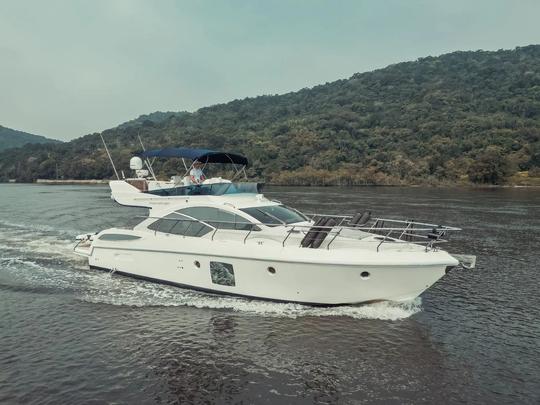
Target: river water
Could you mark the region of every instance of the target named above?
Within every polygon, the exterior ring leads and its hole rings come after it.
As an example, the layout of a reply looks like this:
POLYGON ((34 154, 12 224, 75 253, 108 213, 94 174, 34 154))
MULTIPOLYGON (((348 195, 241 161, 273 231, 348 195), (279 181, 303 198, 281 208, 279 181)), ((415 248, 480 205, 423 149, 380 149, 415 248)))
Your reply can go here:
POLYGON ((110 200, 107 186, 0 185, 0 403, 76 404, 229 403, 304 404, 319 403, 505 403, 536 404, 540 402, 540 237, 540 190, 515 189, 472 190, 405 188, 268 188, 264 193, 307 212, 346 213, 369 210, 380 216, 415 218, 465 228, 447 247, 451 251, 478 255, 476 270, 451 272, 414 302, 399 305, 390 303, 332 308, 319 308, 214 296, 88 270, 84 260, 72 254, 74 235, 125 223, 146 210, 121 207, 110 200))

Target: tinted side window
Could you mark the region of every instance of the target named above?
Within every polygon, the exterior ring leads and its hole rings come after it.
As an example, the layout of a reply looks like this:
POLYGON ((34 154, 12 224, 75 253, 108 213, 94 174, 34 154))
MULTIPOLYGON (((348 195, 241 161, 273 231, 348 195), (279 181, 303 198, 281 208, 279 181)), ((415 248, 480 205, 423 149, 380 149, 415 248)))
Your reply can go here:
MULTIPOLYGON (((187 208, 177 211, 178 212, 198 219, 207 223, 216 228, 223 229, 250 230, 252 226, 250 221, 238 215, 212 207, 190 207, 192 208, 187 208)), ((257 230, 255 226, 253 230, 257 230)))
POLYGON ((167 218, 170 216, 168 216, 154 222, 148 226, 148 230, 149 229, 160 232, 166 233, 170 233, 170 231, 175 224, 175 221, 171 218, 167 218))
POLYGON ((196 222, 190 222, 189 228, 186 231, 185 236, 199 237, 203 236, 212 231, 212 228, 209 227, 203 224, 196 222))
POLYGON ((212 228, 198 222, 191 220, 184 216, 173 213, 168 215, 165 217, 154 222, 148 226, 148 229, 166 233, 195 237, 199 237, 203 236, 212 230, 212 228))

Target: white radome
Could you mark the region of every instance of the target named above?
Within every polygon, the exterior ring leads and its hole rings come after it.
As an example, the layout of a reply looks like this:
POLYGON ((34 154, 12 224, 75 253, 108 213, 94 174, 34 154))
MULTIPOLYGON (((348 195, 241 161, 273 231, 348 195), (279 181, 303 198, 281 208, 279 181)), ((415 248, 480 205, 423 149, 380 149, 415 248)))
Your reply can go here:
POLYGON ((141 158, 137 156, 130 158, 130 169, 135 170, 141 170, 143 167, 143 162, 141 158))

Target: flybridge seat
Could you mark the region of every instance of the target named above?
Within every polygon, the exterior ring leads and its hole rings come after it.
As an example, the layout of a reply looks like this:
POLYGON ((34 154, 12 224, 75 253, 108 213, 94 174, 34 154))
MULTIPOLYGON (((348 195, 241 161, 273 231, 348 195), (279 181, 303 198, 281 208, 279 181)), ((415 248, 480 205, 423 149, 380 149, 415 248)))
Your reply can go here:
POLYGON ((131 185, 135 187, 141 191, 142 192, 148 192, 148 183, 146 179, 126 179, 126 182, 131 185))

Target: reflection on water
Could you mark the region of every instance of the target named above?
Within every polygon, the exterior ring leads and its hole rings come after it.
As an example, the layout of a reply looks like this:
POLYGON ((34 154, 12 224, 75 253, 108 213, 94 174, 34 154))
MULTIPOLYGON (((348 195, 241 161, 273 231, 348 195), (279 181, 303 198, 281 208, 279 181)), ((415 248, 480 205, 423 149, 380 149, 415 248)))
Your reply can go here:
POLYGON ((405 217, 465 227, 450 245, 452 251, 478 254, 478 269, 450 273, 415 302, 400 305, 387 303, 333 308, 316 308, 293 304, 279 304, 199 293, 88 270, 84 260, 72 255, 72 236, 123 223, 145 211, 115 206, 104 187, 0 185, 0 340, 0 403, 52 403, 112 402, 117 403, 401 403, 504 402, 537 403, 540 348, 539 308, 537 300, 540 192, 528 190, 463 190, 372 188, 341 189, 337 188, 269 188, 266 194, 308 212, 347 213, 370 210, 380 216, 405 217))

